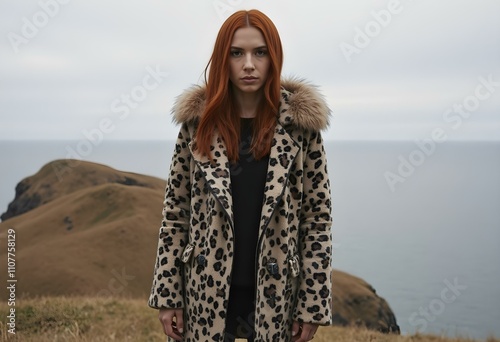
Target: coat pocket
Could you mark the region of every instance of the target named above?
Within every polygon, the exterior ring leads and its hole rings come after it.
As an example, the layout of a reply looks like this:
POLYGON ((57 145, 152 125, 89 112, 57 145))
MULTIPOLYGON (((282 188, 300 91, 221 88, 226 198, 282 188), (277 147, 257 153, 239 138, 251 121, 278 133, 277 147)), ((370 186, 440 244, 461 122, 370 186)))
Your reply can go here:
POLYGON ((188 263, 193 253, 195 245, 194 243, 189 243, 184 249, 181 255, 181 261, 184 263, 188 263))

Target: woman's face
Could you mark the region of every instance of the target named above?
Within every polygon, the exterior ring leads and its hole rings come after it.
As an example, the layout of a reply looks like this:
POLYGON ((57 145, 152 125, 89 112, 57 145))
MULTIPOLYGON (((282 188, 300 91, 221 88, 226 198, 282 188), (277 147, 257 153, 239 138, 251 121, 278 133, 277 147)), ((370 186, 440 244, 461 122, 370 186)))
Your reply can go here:
POLYGON ((234 84, 234 89, 243 93, 255 93, 264 85, 267 78, 270 62, 267 47, 263 36, 259 30, 253 27, 245 27, 235 31, 231 44, 230 55, 230 81, 234 84))

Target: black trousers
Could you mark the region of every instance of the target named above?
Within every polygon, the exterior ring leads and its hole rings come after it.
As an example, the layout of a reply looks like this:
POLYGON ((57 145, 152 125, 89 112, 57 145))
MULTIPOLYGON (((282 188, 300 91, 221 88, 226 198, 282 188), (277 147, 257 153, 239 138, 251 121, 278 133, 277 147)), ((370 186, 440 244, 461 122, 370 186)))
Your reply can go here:
POLYGON ((226 320, 226 332, 224 342, 234 342, 236 338, 242 338, 253 342, 255 333, 254 327, 255 311, 255 289, 252 287, 249 288, 245 287, 238 287, 233 285, 230 289, 228 308, 226 320))

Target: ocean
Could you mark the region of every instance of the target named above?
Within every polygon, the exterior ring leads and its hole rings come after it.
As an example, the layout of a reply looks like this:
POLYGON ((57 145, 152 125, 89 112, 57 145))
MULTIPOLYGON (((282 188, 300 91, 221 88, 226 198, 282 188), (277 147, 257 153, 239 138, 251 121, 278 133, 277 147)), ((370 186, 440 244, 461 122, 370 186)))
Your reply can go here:
MULTIPOLYGON (((500 142, 484 141, 447 141, 434 145, 418 144, 412 141, 327 141, 325 145, 332 187, 333 209, 334 267, 364 279, 376 289, 377 293, 388 301, 404 334, 417 332, 441 334, 449 336, 466 336, 483 339, 491 335, 500 336, 500 142)), ((2 159, 0 191, 0 209, 3 213, 14 197, 16 184, 24 178, 37 172, 44 164, 55 159, 63 159, 78 149, 79 141, 0 141, 0 155, 2 159)), ((173 141, 108 141, 82 151, 83 159, 104 164, 117 169, 166 178, 173 150, 173 141)))

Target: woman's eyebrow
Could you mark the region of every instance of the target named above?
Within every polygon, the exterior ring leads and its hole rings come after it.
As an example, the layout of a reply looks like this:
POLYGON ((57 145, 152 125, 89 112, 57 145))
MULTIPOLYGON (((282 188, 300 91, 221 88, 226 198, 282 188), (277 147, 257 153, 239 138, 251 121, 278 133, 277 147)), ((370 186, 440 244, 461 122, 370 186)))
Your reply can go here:
MULTIPOLYGON (((253 49, 253 50, 266 49, 267 49, 267 46, 265 45, 261 46, 260 46, 253 49)), ((231 49, 238 50, 243 50, 245 49, 235 46, 231 46, 231 49)))

